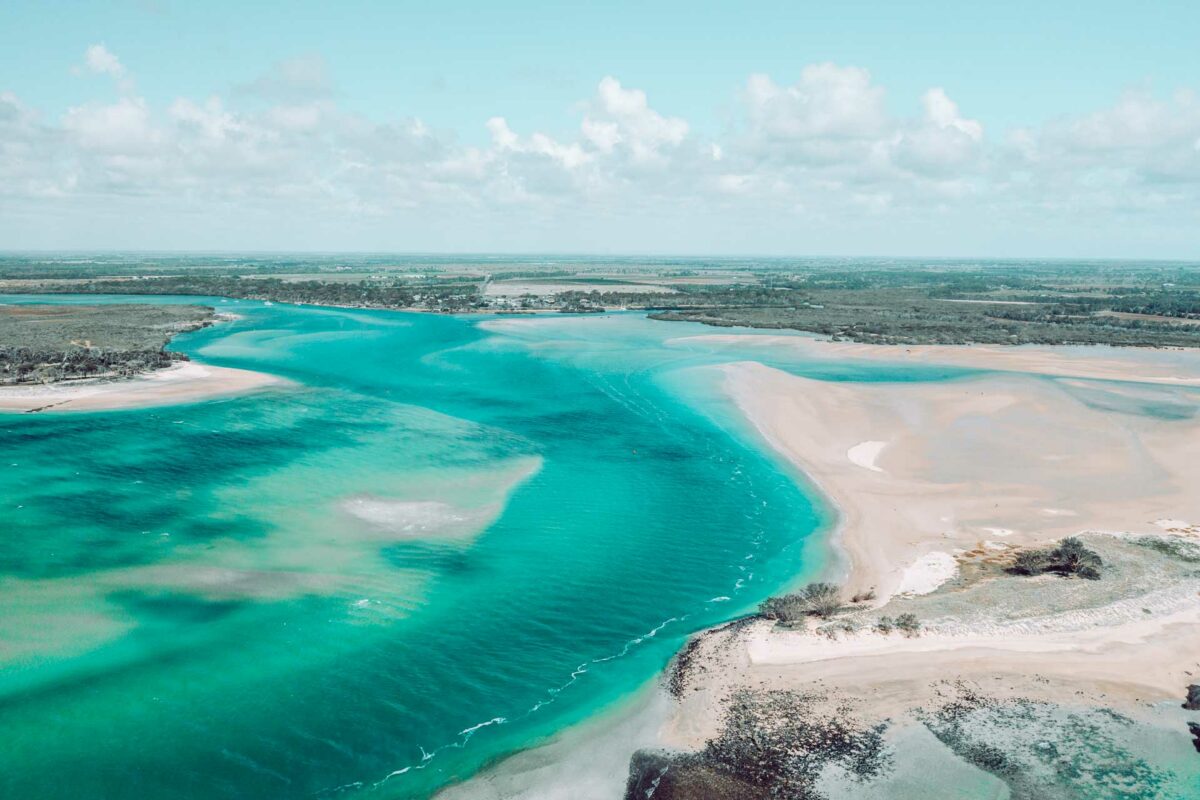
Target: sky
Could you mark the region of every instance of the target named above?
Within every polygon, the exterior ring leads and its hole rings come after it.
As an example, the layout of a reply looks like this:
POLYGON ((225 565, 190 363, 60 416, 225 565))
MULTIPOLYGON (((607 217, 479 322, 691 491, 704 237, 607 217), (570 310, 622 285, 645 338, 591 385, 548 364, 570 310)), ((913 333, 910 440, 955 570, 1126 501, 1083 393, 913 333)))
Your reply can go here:
POLYGON ((79 3, 8 0, 0 5, 0 249, 223 250, 1183 258, 1200 258, 1200 5, 1194 2, 845 2, 632 3, 182 2, 159 0, 79 3))

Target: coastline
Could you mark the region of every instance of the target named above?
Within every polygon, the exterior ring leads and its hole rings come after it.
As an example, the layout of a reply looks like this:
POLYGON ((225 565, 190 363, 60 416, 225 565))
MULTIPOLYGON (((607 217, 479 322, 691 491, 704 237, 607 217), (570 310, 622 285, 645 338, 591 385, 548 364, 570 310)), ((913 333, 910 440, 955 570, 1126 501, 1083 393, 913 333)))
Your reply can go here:
MULTIPOLYGON (((1097 745, 1143 766, 1154 757, 1180 763, 1192 751, 1179 701, 1200 673, 1200 584, 1187 562, 1200 557, 1200 499, 1191 492, 1200 437, 1195 395, 1179 396, 1198 383, 1200 361, 1134 352, 1115 360, 1107 349, 1021 348, 1011 354, 992 348, 906 348, 852 345, 799 337, 717 336, 722 344, 788 344, 815 358, 887 360, 968 367, 979 373, 944 381, 883 383, 823 381, 800 377, 749 360, 721 365, 728 394, 764 440, 818 488, 838 514, 830 535, 845 557, 843 597, 867 596, 840 625, 786 630, 763 618, 715 628, 697 636, 674 668, 684 686, 658 742, 678 777, 660 792, 664 798, 693 798, 712 776, 708 746, 737 724, 730 698, 753 695, 761 709, 778 700, 811 702, 816 710, 884 734, 881 745, 953 773, 983 795, 1015 794, 1060 780, 1052 775, 1019 776, 979 760, 988 731, 1014 712, 1029 715, 1028 734, 1057 742, 1063 718, 1100 729, 1110 717, 1137 730, 1097 735, 1097 745), (1003 570, 1016 551, 1078 534, 1103 553, 1109 576, 1099 581, 1014 577, 1003 570), (881 615, 915 611, 924 626, 917 636, 873 629, 881 615)), ((824 797, 940 797, 919 773, 900 763, 887 775, 848 775, 837 754, 816 753, 818 785, 824 797)), ((631 760, 630 792, 648 777, 645 749, 631 760)), ((1000 741, 1010 764, 1032 758, 1019 741, 1000 741)), ((759 786, 744 784, 732 796, 758 797, 759 786)))
MULTIPOLYGON (((847 590, 853 593, 874 589, 881 602, 895 593, 921 556, 981 546, 988 541, 1018 546, 1070 535, 1083 530, 1116 530, 1144 533, 1162 532, 1161 520, 1200 520, 1200 502, 1186 481, 1192 454, 1200 450, 1200 426, 1124 414, 1089 406, 1078 394, 1080 386, 1013 373, 987 374, 945 381, 902 383, 831 382, 799 377, 751 361, 722 366, 730 396, 770 446, 805 474, 838 511, 834 538, 850 560, 847 590), (864 461, 864 444, 870 448, 870 459, 864 461)), ((1082 391, 1107 392, 1114 403, 1127 398, 1106 388, 1088 385, 1082 391)))
POLYGON ((1180 348, 1159 348, 1100 345, 880 345, 828 340, 815 335, 792 335, 740 333, 736 334, 703 334, 676 338, 671 342, 789 349, 807 358, 823 360, 845 360, 913 366, 936 366, 1070 378, 1200 387, 1200 351, 1180 348))
POLYGON ((178 363, 164 369, 126 379, 116 380, 93 379, 45 384, 0 387, 0 413, 30 413, 116 410, 182 404, 249 393, 285 384, 285 380, 276 376, 248 370, 214 366, 187 361, 178 363))

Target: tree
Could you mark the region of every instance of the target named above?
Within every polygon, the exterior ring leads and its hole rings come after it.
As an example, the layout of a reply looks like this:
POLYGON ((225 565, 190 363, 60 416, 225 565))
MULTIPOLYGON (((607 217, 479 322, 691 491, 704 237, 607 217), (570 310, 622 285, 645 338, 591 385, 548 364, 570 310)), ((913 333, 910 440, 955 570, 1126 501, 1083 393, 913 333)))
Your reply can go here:
POLYGON ((921 624, 916 615, 910 612, 907 612, 898 616, 895 621, 895 627, 909 637, 914 637, 919 635, 921 631, 921 624))
POLYGON ((1103 563, 1101 558, 1098 554, 1084 546, 1082 542, 1076 537, 1069 537, 1062 540, 1058 546, 1051 554, 1052 569, 1067 575, 1075 575, 1092 580, 1099 579, 1103 563))
POLYGON ((1053 572, 1066 576, 1076 576, 1092 580, 1100 579, 1103 562, 1099 554, 1088 548, 1076 537, 1066 537, 1056 546, 1049 549, 1026 550, 1019 553, 1009 568, 1010 573, 1022 575, 1038 575, 1048 572, 1053 572))
POLYGON ((799 592, 767 599, 760 605, 759 612, 764 618, 788 622, 796 622, 811 616, 827 619, 837 614, 843 608, 840 597, 841 589, 832 583, 810 583, 799 592))
POLYGON ((1022 575, 1037 575, 1046 571, 1049 565, 1048 552, 1041 550, 1026 550, 1019 552, 1010 568, 1011 572, 1022 575))

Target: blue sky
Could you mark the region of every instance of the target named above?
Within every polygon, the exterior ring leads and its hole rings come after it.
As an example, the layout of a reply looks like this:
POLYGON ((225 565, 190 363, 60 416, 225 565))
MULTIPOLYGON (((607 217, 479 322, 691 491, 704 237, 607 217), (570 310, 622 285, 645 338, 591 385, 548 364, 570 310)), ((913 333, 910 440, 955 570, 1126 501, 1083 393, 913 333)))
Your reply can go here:
POLYGON ((0 91, 21 123, 1 129, 0 247, 234 247, 352 249, 605 250, 609 251, 1200 256, 1180 226, 1200 222, 1200 136, 1194 92, 1200 88, 1200 3, 884 3, 608 3, 585 6, 542 3, 21 3, 0 6, 0 91), (810 115, 848 90, 857 109, 828 125, 810 115), (770 80, 765 93, 748 90, 754 75, 770 80), (451 222, 471 221, 471 234, 458 236, 451 222), (387 142, 379 136, 397 125, 407 130, 387 142), (56 171, 34 168, 33 158, 59 165, 56 171), (179 103, 207 109, 204 121, 179 103), (603 94, 606 77, 621 87, 603 94))

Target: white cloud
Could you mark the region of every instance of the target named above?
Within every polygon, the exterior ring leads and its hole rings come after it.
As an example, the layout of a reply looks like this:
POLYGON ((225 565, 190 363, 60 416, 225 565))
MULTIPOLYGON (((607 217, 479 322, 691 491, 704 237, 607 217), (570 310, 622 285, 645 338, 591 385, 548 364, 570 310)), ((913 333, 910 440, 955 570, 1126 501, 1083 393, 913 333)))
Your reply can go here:
POLYGON ((981 122, 961 117, 957 104, 940 88, 932 88, 921 97, 925 113, 922 119, 903 125, 895 137, 895 144, 891 156, 897 165, 912 172, 930 176, 946 177, 953 175, 962 176, 974 173, 985 165, 981 161, 984 130, 981 122))
POLYGON ((161 140, 161 136, 152 123, 150 110, 143 99, 123 97, 113 104, 88 104, 69 109, 63 120, 63 128, 83 150, 106 153, 140 154, 157 145, 161 140))
POLYGON ((98 74, 106 74, 116 78, 123 78, 126 74, 125 69, 116 55, 109 51, 104 44, 92 44, 85 52, 85 65, 92 72, 98 74))
POLYGON ((123 93, 128 94, 134 91, 134 82, 119 58, 102 43, 90 45, 85 51, 83 67, 74 69, 77 75, 85 71, 98 75, 105 75, 113 79, 119 90, 123 93))
POLYGON ((983 137, 983 128, 981 124, 974 120, 965 119, 960 116, 958 106, 946 94, 943 88, 938 87, 929 90, 922 99, 929 122, 941 129, 953 129, 963 134, 973 141, 981 141, 983 137))
MULTIPOLYGON (((1062 225, 1091 226, 1132 214, 1183 230, 1180 220, 1200 221, 1200 99, 1185 90, 1163 99, 1143 90, 1126 94, 1109 108, 989 136, 968 101, 935 86, 904 104, 907 114, 889 113, 883 90, 865 69, 824 63, 806 66, 791 86, 759 74, 748 78, 728 132, 711 140, 696 136, 687 120, 657 111, 644 91, 606 76, 580 105, 574 133, 527 132, 500 115, 482 122, 490 141, 470 147, 412 117, 372 119, 341 108, 323 60, 307 57, 281 63, 227 97, 179 98, 159 109, 129 90, 114 100, 84 102, 47 122, 11 92, 0 92, 0 221, 27 199, 52 216, 58 207, 103 212, 107 198, 138 198, 147 213, 166 213, 182 197, 201 213, 254 208, 281 218, 309 212, 331 220, 422 218, 425 227, 471 217, 482 230, 490 219, 518 226, 585 227, 600 219, 626 219, 652 237, 668 230, 704 238, 728 223, 755 249, 759 240, 875 224, 907 229, 956 216, 987 230, 1005 220, 1028 226, 1057 218, 1062 225)), ((107 48, 96 44, 86 52, 86 68, 132 87, 131 75, 107 48)))
POLYGON ((662 149, 679 145, 687 135, 689 128, 687 121, 677 117, 666 117, 649 107, 646 94, 641 90, 624 88, 617 79, 607 76, 600 81, 596 97, 589 105, 589 110, 582 124, 582 130, 586 139, 603 152, 611 152, 620 145, 625 145, 636 160, 649 160, 658 157, 662 149))
POLYGON ((777 139, 868 138, 879 135, 887 125, 883 89, 873 85, 868 71, 857 67, 842 67, 828 62, 804 67, 798 83, 782 88, 765 75, 758 74, 750 76, 744 93, 749 117, 755 129, 768 137, 777 139))
POLYGON ((493 117, 487 121, 486 126, 492 136, 492 138, 497 147, 503 150, 512 150, 518 147, 519 138, 509 127, 506 121, 503 117, 493 117))

